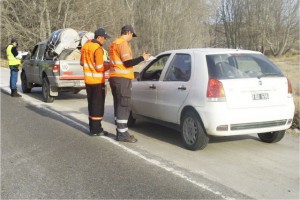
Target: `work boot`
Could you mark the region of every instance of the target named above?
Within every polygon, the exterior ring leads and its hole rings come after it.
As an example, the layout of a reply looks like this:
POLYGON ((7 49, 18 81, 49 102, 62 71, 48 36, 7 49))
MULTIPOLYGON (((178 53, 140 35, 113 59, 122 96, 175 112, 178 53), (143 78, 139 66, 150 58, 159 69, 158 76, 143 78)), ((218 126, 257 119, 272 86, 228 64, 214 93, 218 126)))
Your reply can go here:
POLYGON ((123 134, 117 133, 116 140, 122 142, 136 143, 137 141, 137 140, 133 135, 129 135, 127 132, 127 134, 123 134))
POLYGON ((14 97, 22 97, 20 96, 22 95, 18 94, 17 89, 12 89, 11 92, 11 96, 14 97))
POLYGON ((92 136, 97 136, 104 135, 104 132, 103 128, 99 128, 101 129, 98 131, 92 131, 91 129, 89 135, 92 136))

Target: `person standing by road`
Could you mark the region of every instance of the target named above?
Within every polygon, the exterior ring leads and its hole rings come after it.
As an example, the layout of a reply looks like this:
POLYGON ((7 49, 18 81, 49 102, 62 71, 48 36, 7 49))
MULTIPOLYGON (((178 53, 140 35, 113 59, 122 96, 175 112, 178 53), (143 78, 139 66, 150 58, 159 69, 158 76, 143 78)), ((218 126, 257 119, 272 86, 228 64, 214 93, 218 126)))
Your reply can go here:
POLYGON ((14 97, 21 97, 21 96, 17 91, 17 83, 18 77, 19 65, 21 64, 21 60, 16 58, 18 54, 17 47, 18 45, 16 37, 11 39, 11 44, 7 47, 6 51, 8 62, 8 63, 10 70, 10 80, 11 96, 14 97))
POLYGON ((131 87, 132 85, 131 80, 135 79, 134 78, 134 74, 133 67, 143 61, 149 59, 150 54, 144 52, 143 55, 134 59, 132 57, 132 51, 129 43, 136 35, 132 26, 133 25, 124 25, 121 30, 121 36, 112 42, 109 50, 111 67, 110 68, 110 78, 109 80, 114 102, 114 110, 115 122, 117 127, 116 132, 117 130, 116 141, 129 142, 133 143, 138 141, 136 138, 128 133, 127 123, 130 112, 131 87))
POLYGON ((111 38, 110 37, 103 28, 100 28, 95 31, 94 39, 88 42, 82 47, 81 52, 81 64, 84 70, 84 79, 86 86, 87 98, 88 104, 89 120, 90 136, 99 136, 103 133, 103 129, 101 123, 104 114, 105 92, 105 81, 104 72, 109 69, 109 64, 105 62, 103 57, 104 53, 103 46, 107 39, 111 38))

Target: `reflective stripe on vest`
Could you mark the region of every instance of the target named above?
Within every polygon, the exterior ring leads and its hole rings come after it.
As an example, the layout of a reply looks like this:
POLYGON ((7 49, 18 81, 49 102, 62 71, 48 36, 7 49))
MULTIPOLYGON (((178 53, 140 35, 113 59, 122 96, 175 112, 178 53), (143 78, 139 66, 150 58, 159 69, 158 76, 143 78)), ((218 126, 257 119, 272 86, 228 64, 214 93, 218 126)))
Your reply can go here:
POLYGON ((115 69, 111 68, 110 71, 111 72, 115 72, 119 74, 127 74, 132 73, 135 71, 133 69, 123 70, 119 69, 115 69))
POLYGON ((15 57, 12 53, 12 51, 13 45, 8 45, 7 49, 6 50, 7 57, 8 61, 8 63, 10 66, 17 65, 21 64, 21 61, 15 57))
POLYGON ((97 73, 99 74, 88 72, 84 72, 84 75, 90 77, 95 77, 96 78, 103 77, 103 74, 101 73, 97 73))
POLYGON ((111 65, 110 70, 110 77, 118 77, 127 78, 133 80, 134 78, 134 71, 133 66, 129 67, 126 67, 123 62, 121 58, 128 57, 131 59, 132 59, 132 55, 130 47, 128 46, 128 53, 122 54, 124 55, 119 55, 119 45, 125 42, 126 43, 128 42, 121 37, 119 37, 111 44, 110 49, 110 61, 111 65))

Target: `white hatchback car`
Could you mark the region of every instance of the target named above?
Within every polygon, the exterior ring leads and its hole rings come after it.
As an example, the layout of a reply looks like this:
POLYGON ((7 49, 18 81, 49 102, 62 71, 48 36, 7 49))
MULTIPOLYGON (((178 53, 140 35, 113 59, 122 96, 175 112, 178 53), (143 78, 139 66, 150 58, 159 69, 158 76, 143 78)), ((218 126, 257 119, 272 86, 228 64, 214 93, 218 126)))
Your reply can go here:
POLYGON ((295 109, 293 100, 291 84, 278 67, 259 52, 233 49, 218 49, 209 48, 205 49, 186 49, 166 51, 157 55, 156 59, 147 63, 132 83, 131 114, 127 125, 132 126, 137 118, 145 118, 176 129, 181 131, 183 141, 187 149, 193 150, 204 149, 209 141, 209 135, 216 136, 228 136, 257 133, 262 142, 272 143, 280 141, 292 123, 295 109))

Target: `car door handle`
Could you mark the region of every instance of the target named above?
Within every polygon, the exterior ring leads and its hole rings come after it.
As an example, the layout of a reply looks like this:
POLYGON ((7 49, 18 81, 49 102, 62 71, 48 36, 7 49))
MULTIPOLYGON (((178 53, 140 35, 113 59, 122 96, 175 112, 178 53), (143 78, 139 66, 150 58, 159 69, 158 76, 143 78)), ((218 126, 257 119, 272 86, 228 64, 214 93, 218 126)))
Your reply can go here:
POLYGON ((153 84, 149 86, 149 88, 154 89, 156 89, 156 86, 153 84))
POLYGON ((186 90, 186 87, 182 85, 183 86, 178 87, 179 90, 186 90))

